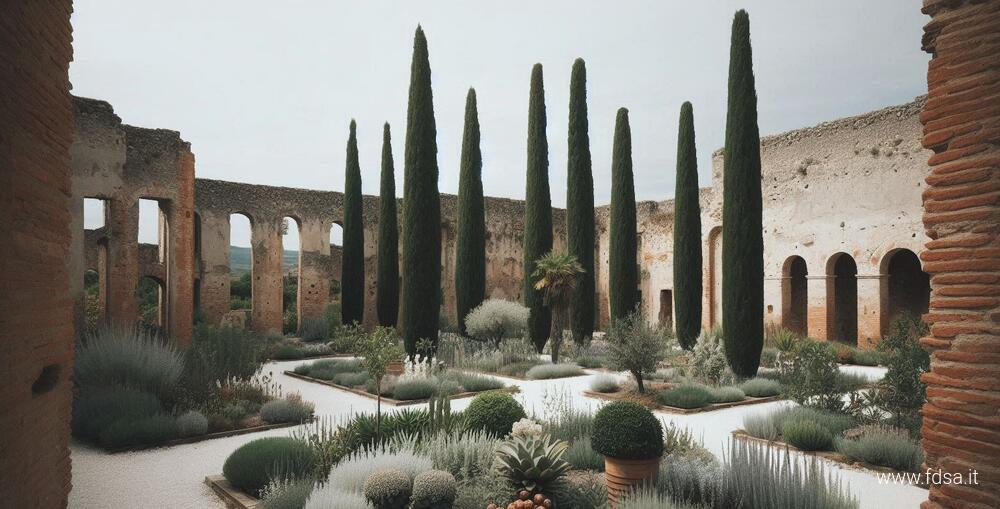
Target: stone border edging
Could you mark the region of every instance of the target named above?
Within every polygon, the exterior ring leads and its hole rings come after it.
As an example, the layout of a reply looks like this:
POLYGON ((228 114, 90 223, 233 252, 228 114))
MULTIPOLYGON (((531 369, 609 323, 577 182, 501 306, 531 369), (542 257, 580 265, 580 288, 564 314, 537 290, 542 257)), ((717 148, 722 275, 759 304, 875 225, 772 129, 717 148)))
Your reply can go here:
POLYGON ((222 475, 205 476, 204 483, 212 489, 224 503, 228 509, 258 509, 262 507, 262 501, 247 494, 236 488, 222 475))
MULTIPOLYGON (((368 392, 339 384, 326 380, 316 378, 286 370, 283 373, 287 376, 309 382, 321 384, 371 399, 378 400, 377 396, 368 392)), ((409 406, 427 403, 431 400, 428 398, 413 400, 399 400, 384 396, 381 397, 382 402, 394 406, 409 406)), ((507 386, 502 388, 483 391, 459 393, 449 396, 449 399, 460 399, 472 397, 481 393, 492 391, 502 391, 514 393, 520 389, 516 386, 507 386)))
POLYGON ((134 452, 157 448, 162 448, 201 442, 219 438, 223 438, 295 426, 312 422, 312 418, 299 422, 290 422, 270 424, 266 424, 250 427, 216 432, 182 438, 175 439, 158 444, 153 444, 141 445, 105 450, 108 454, 116 454, 126 452, 134 452))
MULTIPOLYGON (((785 400, 786 398, 780 395, 766 397, 757 398, 748 396, 743 400, 734 402, 716 403, 697 408, 687 409, 662 405, 658 405, 654 410, 666 413, 685 415, 701 413, 741 406, 785 400)), ((586 390, 582 393, 587 397, 611 401, 623 400, 623 397, 614 397, 610 395, 617 393, 602 393, 586 390)))

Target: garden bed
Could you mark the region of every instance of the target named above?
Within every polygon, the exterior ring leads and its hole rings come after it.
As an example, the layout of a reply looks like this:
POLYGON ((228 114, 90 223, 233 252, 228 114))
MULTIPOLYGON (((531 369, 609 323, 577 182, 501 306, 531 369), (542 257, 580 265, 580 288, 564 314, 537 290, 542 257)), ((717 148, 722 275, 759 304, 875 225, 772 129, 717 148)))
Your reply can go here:
MULTIPOLYGON (((298 379, 306 381, 325 385, 371 399, 378 399, 378 396, 365 390, 338 384, 331 381, 312 377, 300 374, 293 371, 284 371, 285 375, 298 379)), ((381 399, 383 403, 395 406, 407 406, 428 403, 431 398, 425 398, 409 400, 402 400, 396 399, 386 396, 382 396, 381 399)), ((499 390, 509 392, 517 392, 518 389, 515 385, 496 389, 490 389, 482 391, 466 391, 450 395, 448 399, 460 399, 472 397, 483 392, 487 392, 493 390, 499 390)))
MULTIPOLYGON (((800 449, 784 441, 778 440, 770 440, 753 436, 742 429, 738 429, 731 432, 733 438, 775 447, 780 447, 806 455, 822 458, 852 468, 856 470, 888 474, 892 476, 899 476, 903 479, 908 479, 912 476, 916 477, 915 473, 902 471, 861 461, 852 461, 839 452, 822 450, 818 451, 809 451, 800 449)), ((924 482, 920 484, 913 483, 913 485, 928 490, 928 485, 924 482)))
MULTIPOLYGON (((562 376, 552 376, 541 378, 534 378, 524 375, 508 374, 479 370, 463 368, 452 368, 458 371, 476 374, 514 379, 524 381, 536 381, 551 380, 567 378, 571 378, 590 375, 587 368, 582 368, 574 364, 564 364, 567 366, 571 366, 579 368, 579 373, 566 374, 562 376)), ((541 363, 536 365, 531 369, 541 366, 555 366, 552 364, 541 363)), ((592 370, 597 370, 597 367, 592 370)))
MULTIPOLYGON (((683 408, 664 405, 657 403, 650 397, 643 403, 651 407, 655 410, 669 413, 686 415, 707 412, 740 406, 779 401, 785 399, 782 395, 777 396, 759 397, 752 397, 748 396, 744 399, 740 401, 720 403, 713 403, 697 408, 683 408)), ((608 393, 602 393, 586 390, 582 392, 587 397, 611 401, 629 399, 636 394, 623 391, 608 393)))
POLYGON ((262 507, 262 502, 261 500, 251 496, 236 488, 222 475, 205 476, 204 483, 212 489, 226 505, 227 509, 258 509, 262 507))
POLYGON ((200 442, 219 438, 223 438, 265 431, 295 426, 312 422, 313 418, 299 422, 289 422, 269 424, 264 424, 237 429, 208 433, 200 435, 169 440, 165 442, 157 444, 149 444, 130 446, 107 450, 106 452, 113 454, 146 450, 150 449, 170 447, 200 442))

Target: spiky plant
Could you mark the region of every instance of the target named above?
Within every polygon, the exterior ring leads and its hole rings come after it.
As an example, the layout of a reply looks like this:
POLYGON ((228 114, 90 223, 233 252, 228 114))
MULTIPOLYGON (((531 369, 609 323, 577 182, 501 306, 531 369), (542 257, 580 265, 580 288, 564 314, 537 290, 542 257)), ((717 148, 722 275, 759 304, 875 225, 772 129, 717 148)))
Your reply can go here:
POLYGON ((498 473, 516 486, 522 487, 532 493, 541 492, 571 469, 571 465, 561 458, 568 447, 566 442, 555 439, 548 435, 539 436, 517 436, 497 446, 495 454, 496 460, 495 468, 498 473))

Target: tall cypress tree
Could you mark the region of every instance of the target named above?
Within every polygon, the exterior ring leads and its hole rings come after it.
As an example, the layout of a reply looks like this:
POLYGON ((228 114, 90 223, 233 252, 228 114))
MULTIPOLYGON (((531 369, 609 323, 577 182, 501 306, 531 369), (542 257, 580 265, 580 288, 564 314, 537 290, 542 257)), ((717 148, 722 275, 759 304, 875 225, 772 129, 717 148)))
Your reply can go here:
POLYGON ((723 251, 722 309, 726 357, 729 365, 735 374, 744 377, 754 376, 757 371, 763 344, 763 252, 760 142, 757 117, 757 100, 752 65, 752 58, 748 15, 743 9, 735 14, 732 28, 723 177, 723 251))
POLYGON ((416 342, 423 337, 437 342, 440 311, 441 255, 441 232, 436 133, 427 42, 422 28, 418 26, 415 35, 412 59, 405 145, 403 215, 403 279, 400 323, 407 353, 412 356, 416 354, 416 342))
POLYGON ((552 249, 553 240, 550 189, 548 177, 548 148, 546 130, 547 122, 544 99, 543 70, 541 64, 536 63, 532 69, 530 83, 528 124, 527 177, 525 212, 525 228, 523 244, 524 262, 523 294, 525 306, 530 308, 529 323, 529 336, 538 351, 541 352, 550 334, 551 318, 551 310, 543 304, 543 293, 535 288, 535 282, 531 276, 535 270, 535 262, 552 249))
POLYGON ((613 145, 612 166, 612 181, 610 213, 609 288, 610 311, 611 319, 615 320, 623 318, 635 309, 638 303, 638 277, 636 209, 631 147, 631 135, 627 108, 620 108, 617 113, 613 145))
POLYGON ((379 325, 387 327, 396 327, 399 307, 398 224, 395 190, 394 165, 391 142, 390 125, 385 122, 383 134, 380 197, 377 270, 377 310, 379 325))
POLYGON ((701 330, 702 306, 702 266, 700 210, 693 110, 690 102, 684 102, 681 108, 678 134, 673 243, 673 295, 675 303, 675 331, 680 345, 686 349, 692 349, 701 330))
POLYGON ((345 188, 344 199, 342 268, 341 275, 342 282, 341 297, 342 323, 363 323, 364 301, 364 247, 362 213, 361 177, 358 154, 355 122, 352 118, 346 152, 345 188))
POLYGON ((482 156, 480 146, 480 130, 475 89, 470 88, 466 98, 465 121, 461 156, 458 201, 458 231, 456 243, 456 262, 455 269, 456 307, 459 329, 462 334, 466 334, 465 321, 466 315, 483 301, 486 287, 485 234, 485 216, 482 177, 482 156))
POLYGON ((584 271, 580 278, 571 307, 571 323, 574 340, 579 342, 592 334, 595 322, 595 254, 594 192, 588 126, 586 94, 586 69, 584 60, 579 58, 573 64, 570 87, 568 134, 567 195, 567 241, 569 254, 576 257, 584 271))

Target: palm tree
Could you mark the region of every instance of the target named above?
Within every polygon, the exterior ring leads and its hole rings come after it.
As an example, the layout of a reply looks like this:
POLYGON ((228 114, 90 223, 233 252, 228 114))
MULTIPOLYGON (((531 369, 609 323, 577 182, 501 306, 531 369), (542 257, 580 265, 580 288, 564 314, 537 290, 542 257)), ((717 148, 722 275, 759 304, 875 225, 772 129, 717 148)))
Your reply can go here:
POLYGON ((535 269, 531 276, 536 282, 534 288, 543 292, 543 304, 551 309, 552 317, 552 326, 550 338, 553 364, 557 362, 564 331, 569 325, 569 308, 581 275, 585 273, 584 269, 575 256, 568 253, 551 251, 535 261, 535 269))

